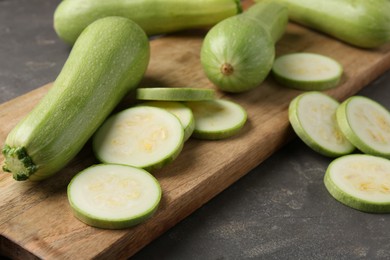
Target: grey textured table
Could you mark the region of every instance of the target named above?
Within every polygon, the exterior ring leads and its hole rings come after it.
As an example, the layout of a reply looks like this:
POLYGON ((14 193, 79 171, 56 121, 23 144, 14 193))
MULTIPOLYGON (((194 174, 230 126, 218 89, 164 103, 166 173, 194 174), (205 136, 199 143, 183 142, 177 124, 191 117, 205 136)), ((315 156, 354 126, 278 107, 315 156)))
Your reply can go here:
MULTIPOLYGON (((326 168, 331 160, 313 152, 300 141, 295 139, 229 188, 135 255, 133 259, 241 259, 245 258, 268 259, 390 259, 390 215, 362 213, 344 206, 333 199, 327 192, 323 184, 323 176, 326 168)), ((57 38, 52 27, 52 14, 60 0, 0 0, 0 103, 11 99, 54 80, 66 59, 70 48, 57 38)), ((390 70, 358 94, 373 98, 390 109, 390 70)))

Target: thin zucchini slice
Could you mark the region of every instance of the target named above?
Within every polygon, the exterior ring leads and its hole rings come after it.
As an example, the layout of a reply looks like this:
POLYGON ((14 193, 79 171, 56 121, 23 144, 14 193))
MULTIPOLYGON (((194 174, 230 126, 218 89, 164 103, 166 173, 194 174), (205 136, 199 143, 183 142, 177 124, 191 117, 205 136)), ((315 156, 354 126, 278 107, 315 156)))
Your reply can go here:
POLYGON ((247 114, 243 107, 236 103, 228 100, 216 99, 217 100, 208 101, 186 102, 186 105, 190 107, 195 117, 195 128, 192 136, 199 139, 207 139, 212 140, 228 138, 238 133, 244 125, 247 119, 247 114))
POLYGON ((191 109, 182 103, 174 101, 148 101, 150 102, 145 102, 140 105, 151 106, 156 107, 164 109, 178 117, 184 129, 184 140, 186 141, 192 135, 195 125, 194 117, 192 112, 191 109))
POLYGON ((304 93, 298 96, 291 101, 289 107, 289 120, 295 132, 305 144, 320 154, 331 157, 335 157, 351 153, 354 149, 354 147, 344 136, 338 126, 336 118, 336 111, 339 106, 339 102, 327 95, 319 92, 314 91, 304 93))
POLYGON ((168 101, 196 101, 211 100, 215 98, 215 92, 213 89, 191 88, 137 88, 137 99, 142 100, 168 101))
POLYGON ((158 169, 172 161, 178 156, 182 149, 184 141, 184 130, 178 118, 166 110, 154 107, 146 106, 137 106, 122 111, 117 114, 110 117, 99 129, 93 138, 93 148, 97 158, 102 162, 129 165, 150 170, 158 169))
POLYGON ((275 59, 272 70, 272 73, 276 81, 287 87, 309 91, 323 90, 336 87, 339 83, 343 73, 343 68, 338 62, 331 58, 323 55, 311 53, 293 53, 289 54, 283 55, 275 59))
POLYGON ((68 199, 74 214, 78 219, 87 224, 98 228, 117 229, 127 228, 140 223, 151 217, 158 207, 162 194, 160 186, 157 180, 150 174, 144 170, 138 168, 121 165, 98 164, 90 167, 77 174, 69 183, 67 191, 68 199))
POLYGON ((335 199, 348 206, 362 211, 376 213, 386 213, 390 212, 390 161, 384 158, 368 155, 358 154, 344 156, 336 159, 329 165, 324 178, 324 183, 328 191, 335 199))
POLYGON ((341 130, 348 140, 361 151, 368 154, 390 158, 390 114, 388 110, 374 100, 361 96, 353 96, 344 101, 337 110, 337 120, 341 130))

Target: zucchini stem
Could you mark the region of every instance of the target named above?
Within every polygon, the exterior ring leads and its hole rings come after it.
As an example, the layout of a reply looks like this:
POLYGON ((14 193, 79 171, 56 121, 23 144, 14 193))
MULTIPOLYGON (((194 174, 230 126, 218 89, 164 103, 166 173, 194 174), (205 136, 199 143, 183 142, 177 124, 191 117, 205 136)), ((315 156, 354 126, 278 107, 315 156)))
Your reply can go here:
POLYGON ((237 8, 237 14, 239 14, 243 12, 243 10, 242 5, 240 0, 235 0, 235 1, 237 8))
POLYGON ((13 178, 18 181, 27 180, 29 176, 36 172, 38 168, 33 162, 31 158, 24 147, 17 147, 13 148, 6 144, 2 150, 2 154, 4 155, 5 159, 5 163, 3 166, 3 171, 8 172, 13 172, 13 178))
POLYGON ((234 72, 234 68, 231 64, 227 63, 223 63, 220 69, 220 70, 223 75, 226 76, 232 75, 234 72))

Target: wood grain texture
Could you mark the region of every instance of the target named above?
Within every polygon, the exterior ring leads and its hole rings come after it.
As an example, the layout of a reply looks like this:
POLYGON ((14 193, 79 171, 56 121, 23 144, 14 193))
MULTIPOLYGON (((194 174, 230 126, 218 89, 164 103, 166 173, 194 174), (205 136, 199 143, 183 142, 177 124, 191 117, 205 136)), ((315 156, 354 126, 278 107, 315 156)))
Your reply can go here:
MULTIPOLYGON (((281 87, 269 78, 257 88, 244 94, 230 95, 218 92, 219 97, 234 100, 243 106, 248 112, 248 121, 241 133, 233 138, 219 141, 211 141, 189 140, 180 155, 175 161, 154 174, 160 182, 163 192, 162 202, 156 214, 148 221, 131 229, 121 230, 103 230, 87 226, 74 218, 67 201, 66 188, 71 178, 79 171, 96 162, 89 143, 68 166, 52 178, 38 183, 13 181, 11 174, 0 173, 0 249, 2 253, 14 258, 32 259, 36 257, 47 259, 127 258, 200 207, 209 200, 243 176, 294 137, 289 125, 287 111, 290 100, 302 92, 281 87)), ((390 68, 390 45, 374 50, 365 50, 352 47, 323 35, 290 23, 285 35, 277 45, 277 54, 301 51, 315 52, 333 57, 343 65, 345 72, 340 86, 326 92, 340 100, 349 97, 390 68)), ((202 72, 199 57, 204 31, 193 31, 164 37, 151 41, 151 62, 141 86, 192 87, 214 88, 202 72)), ((0 105, 0 145, 3 145, 6 136, 12 128, 43 96, 52 85, 48 85, 0 105)), ((127 98, 119 107, 129 107, 131 98, 127 98)), ((1 164, 5 158, 0 157, 1 164)))

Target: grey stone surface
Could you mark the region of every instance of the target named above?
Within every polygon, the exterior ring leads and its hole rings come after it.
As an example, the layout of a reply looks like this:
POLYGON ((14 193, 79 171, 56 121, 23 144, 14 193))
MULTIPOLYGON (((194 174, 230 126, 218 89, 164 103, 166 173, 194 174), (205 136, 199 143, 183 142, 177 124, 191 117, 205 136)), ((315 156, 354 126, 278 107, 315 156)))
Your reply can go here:
MULTIPOLYGON (((364 213, 349 208, 334 200, 327 192, 323 184, 324 173, 331 160, 313 152, 300 141, 295 139, 233 185, 135 255, 133 259, 390 259, 390 215, 364 213)), ((52 27, 52 15, 59 0, 0 0, 0 103, 4 102, 54 80, 61 68, 69 52, 69 47, 58 39, 52 27)), ((372 98, 390 108, 390 70, 359 93, 372 98)))
POLYGON ((20 95, 54 80, 63 66, 69 52, 70 48, 57 37, 52 26, 53 22, 53 15, 55 8, 60 1, 58 0, 0 0, 0 103, 20 95))

